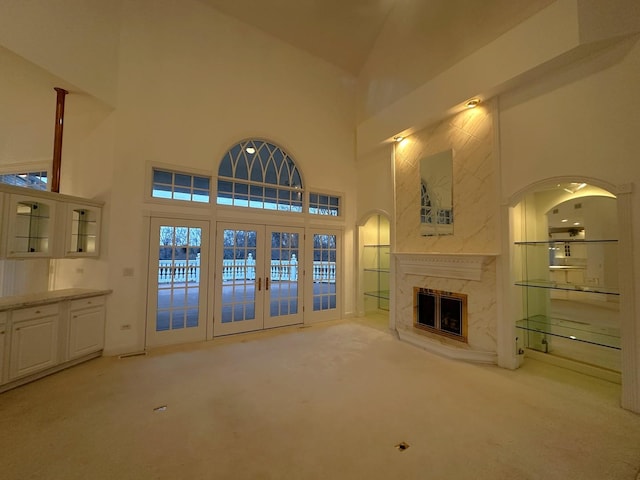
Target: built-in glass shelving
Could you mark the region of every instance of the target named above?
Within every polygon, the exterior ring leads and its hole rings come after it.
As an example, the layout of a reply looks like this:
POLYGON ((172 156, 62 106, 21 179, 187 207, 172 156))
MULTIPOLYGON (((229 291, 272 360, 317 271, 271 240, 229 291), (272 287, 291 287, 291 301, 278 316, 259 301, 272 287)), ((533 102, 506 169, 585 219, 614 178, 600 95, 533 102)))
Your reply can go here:
POLYGON ((390 262, 390 245, 386 244, 366 244, 364 247, 363 258, 364 266, 363 271, 365 276, 371 278, 365 278, 365 284, 369 287, 364 292, 365 296, 378 299, 378 308, 382 310, 389 310, 389 304, 390 295, 389 284, 390 262))
POLYGON ((535 280, 520 280, 515 282, 515 285, 526 287, 551 289, 556 290, 573 291, 604 294, 607 295, 620 295, 619 291, 617 287, 611 287, 595 285, 568 283, 563 283, 546 280, 537 279, 535 280))
POLYGON ((610 348, 620 350, 621 348, 620 332, 618 328, 599 326, 591 324, 536 315, 530 318, 523 319, 516 322, 516 327, 523 330, 559 337, 576 341, 610 348))
POLYGON ((568 343, 551 342, 553 337, 566 339, 580 343, 600 346, 615 350, 621 350, 621 340, 618 315, 620 291, 617 282, 617 240, 611 239, 595 240, 579 239, 515 242, 516 250, 515 254, 522 264, 516 273, 520 278, 513 283, 524 288, 522 318, 516 321, 516 329, 528 332, 526 346, 544 351, 569 352, 568 343))

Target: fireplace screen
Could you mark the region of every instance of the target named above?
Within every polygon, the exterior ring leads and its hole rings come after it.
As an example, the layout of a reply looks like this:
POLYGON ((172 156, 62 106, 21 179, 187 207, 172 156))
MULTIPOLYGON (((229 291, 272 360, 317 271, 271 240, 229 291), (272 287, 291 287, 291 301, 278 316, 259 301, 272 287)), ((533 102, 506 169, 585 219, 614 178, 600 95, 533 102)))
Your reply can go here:
POLYGON ((442 335, 467 342, 467 296, 462 294, 415 287, 414 292, 414 326, 419 329, 442 335))

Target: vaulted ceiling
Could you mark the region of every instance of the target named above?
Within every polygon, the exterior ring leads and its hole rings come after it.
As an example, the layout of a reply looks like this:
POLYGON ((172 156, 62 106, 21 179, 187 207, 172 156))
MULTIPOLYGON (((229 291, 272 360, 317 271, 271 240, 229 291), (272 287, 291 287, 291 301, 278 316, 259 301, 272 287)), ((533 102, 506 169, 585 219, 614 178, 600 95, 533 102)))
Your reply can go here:
POLYGON ((469 48, 477 48, 487 43, 555 0, 200 0, 221 12, 260 29, 273 36, 327 61, 354 75, 361 71, 376 41, 390 18, 395 16, 394 28, 397 28, 398 19, 409 28, 416 29, 427 46, 439 45, 447 55, 447 49, 460 44, 460 35, 464 33, 464 44, 469 48))

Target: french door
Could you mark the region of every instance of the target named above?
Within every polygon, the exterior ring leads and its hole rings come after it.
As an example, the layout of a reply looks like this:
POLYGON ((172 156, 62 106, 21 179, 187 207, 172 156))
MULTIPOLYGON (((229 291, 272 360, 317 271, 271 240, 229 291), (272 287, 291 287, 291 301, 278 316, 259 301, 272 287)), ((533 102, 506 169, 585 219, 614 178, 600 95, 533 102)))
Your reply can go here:
POLYGON ((209 237, 209 226, 208 222, 153 218, 151 222, 149 257, 146 346, 154 346, 205 340, 207 336, 207 282, 209 237))
POLYGON ((245 332, 302 323, 303 319, 303 270, 302 265, 304 246, 304 232, 302 228, 229 223, 218 222, 217 226, 216 255, 214 336, 245 332))

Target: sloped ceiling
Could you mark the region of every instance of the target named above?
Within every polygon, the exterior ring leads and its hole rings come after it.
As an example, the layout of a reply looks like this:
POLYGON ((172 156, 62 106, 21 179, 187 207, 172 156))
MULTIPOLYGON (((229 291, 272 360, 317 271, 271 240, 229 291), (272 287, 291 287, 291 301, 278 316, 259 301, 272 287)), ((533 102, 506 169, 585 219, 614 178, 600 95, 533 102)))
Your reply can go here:
POLYGON ((277 38, 327 61, 354 75, 359 72, 381 29, 390 11, 399 0, 200 0, 221 12, 260 29, 277 38))
POLYGON ((439 45, 446 54, 453 37, 457 36, 463 31, 466 44, 480 46, 503 33, 539 9, 555 0, 199 0, 221 12, 260 29, 273 36, 323 59, 356 76, 360 73, 387 21, 395 9, 403 9, 394 15, 401 19, 408 11, 413 18, 410 27, 423 29, 424 47, 439 45))

